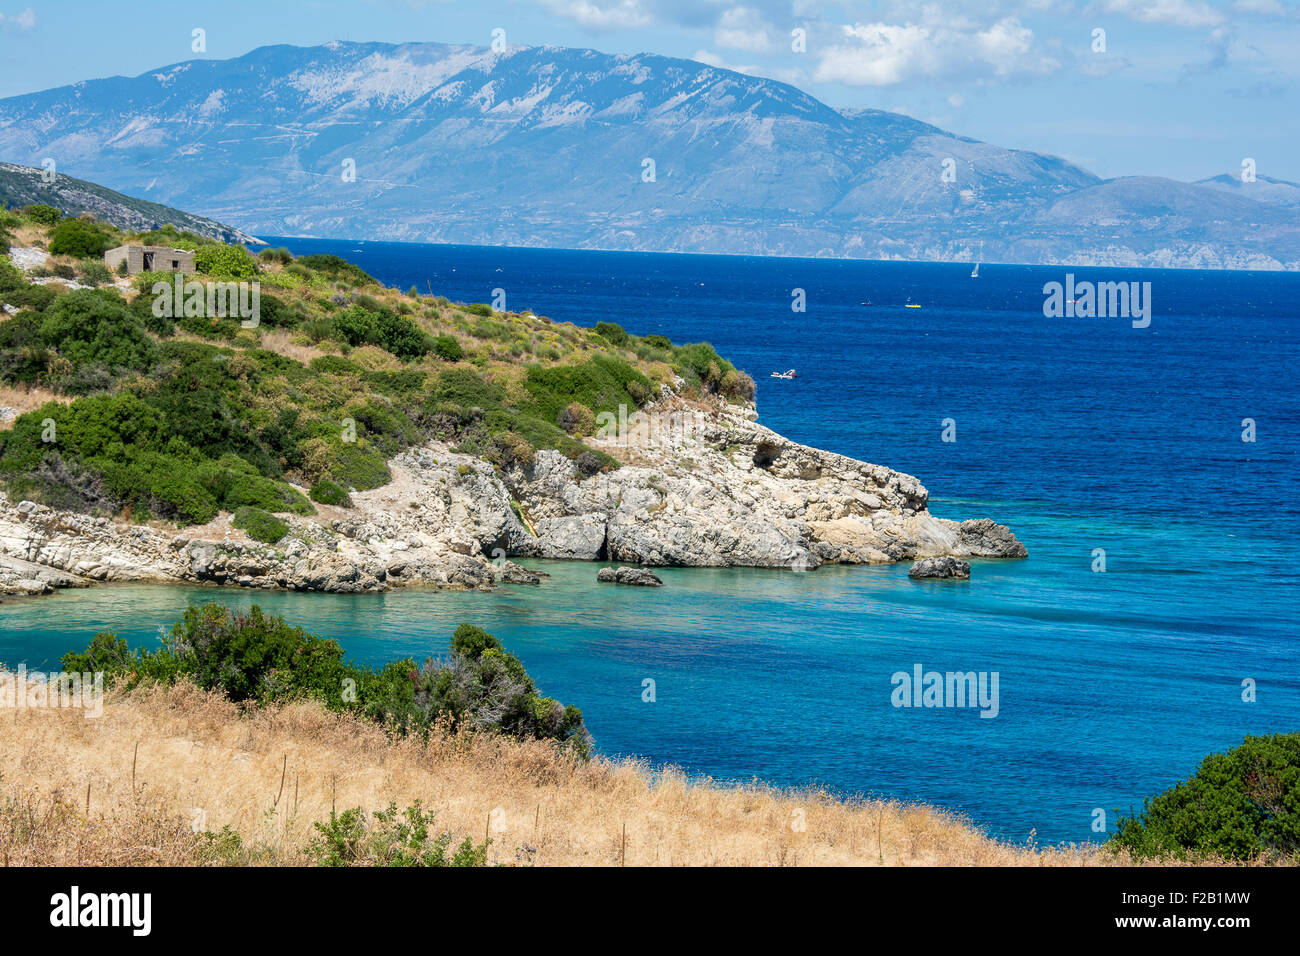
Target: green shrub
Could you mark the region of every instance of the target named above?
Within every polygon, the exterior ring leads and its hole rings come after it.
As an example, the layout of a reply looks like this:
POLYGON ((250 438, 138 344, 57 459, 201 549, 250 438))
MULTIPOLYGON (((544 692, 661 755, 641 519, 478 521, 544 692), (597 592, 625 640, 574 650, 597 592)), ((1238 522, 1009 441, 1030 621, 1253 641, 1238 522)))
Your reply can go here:
POLYGON ((1211 854, 1241 860, 1257 858, 1293 858, 1300 853, 1300 732, 1245 738, 1242 744, 1226 752, 1208 755, 1191 778, 1146 801, 1141 814, 1121 818, 1108 846, 1127 850, 1138 858, 1211 854))
POLYGON ((259 251, 258 255, 258 259, 265 262, 273 262, 286 265, 293 262, 294 258, 292 254, 287 248, 283 247, 272 248, 268 247, 259 251))
POLYGON ((309 366, 315 372, 332 375, 360 375, 363 371, 362 367, 356 363, 346 358, 339 356, 327 355, 317 357, 312 359, 309 366))
POLYGON ((644 336, 643 340, 646 344, 663 351, 667 351, 672 349, 672 343, 667 337, 657 334, 651 334, 644 336))
POLYGON ((413 320, 395 314, 381 306, 376 310, 366 308, 362 301, 369 297, 359 297, 357 302, 335 315, 333 320, 334 326, 348 344, 355 346, 366 344, 376 345, 401 358, 414 358, 427 353, 431 347, 430 339, 413 320))
POLYGON ((327 479, 322 479, 312 486, 309 493, 310 498, 319 503, 347 508, 352 507, 353 502, 347 490, 335 482, 327 479))
MULTIPOLYGON (((7 256, 0 255, 0 292, 6 293, 20 289, 28 285, 27 280, 22 270, 15 266, 7 256)), ((11 299, 7 299, 10 304, 14 304, 11 299)))
POLYGON ((109 684, 130 688, 146 682, 169 684, 185 677, 204 689, 221 691, 234 701, 263 703, 307 697, 319 700, 332 710, 356 712, 400 732, 427 734, 434 727, 503 734, 523 739, 554 740, 579 757, 590 754, 590 740, 578 709, 541 696, 521 663, 492 634, 464 623, 453 633, 450 658, 440 661, 429 658, 419 667, 412 659, 396 660, 378 669, 347 664, 337 642, 312 635, 254 606, 245 611, 209 604, 189 607, 156 651, 141 648, 131 652, 124 640, 111 633, 97 633, 86 650, 63 656, 64 669, 75 672, 102 671, 109 684))
POLYGON ((333 454, 327 473, 329 477, 347 487, 359 490, 366 490, 380 487, 391 480, 391 474, 383 456, 371 448, 364 447, 359 443, 334 443, 333 454))
POLYGON ((335 255, 329 254, 315 254, 298 258, 296 263, 333 279, 346 279, 354 285, 376 285, 376 280, 359 267, 335 255))
POLYGON ((235 511, 230 520, 233 527, 244 530, 252 539, 269 544, 278 543, 289 531, 288 525, 270 513, 258 508, 247 506, 241 506, 235 511))
POLYGON ((625 345, 628 341, 629 335, 622 326, 615 323, 601 321, 596 324, 595 329, 596 334, 601 336, 615 345, 620 346, 625 345))
POLYGON ((259 274, 257 262, 244 247, 220 244, 204 245, 195 254, 195 267, 198 272, 218 279, 235 280, 243 280, 255 278, 259 274))
POLYGON ((47 204, 34 204, 23 207, 22 212, 26 217, 37 223, 45 225, 55 225, 63 218, 63 214, 59 209, 47 204))
POLYGON ((79 270, 81 281, 87 284, 98 286, 112 283, 113 275, 102 262, 94 261, 87 261, 79 270))
POLYGON ((206 246, 220 245, 219 241, 191 232, 177 229, 173 224, 167 223, 158 229, 132 237, 132 244, 165 246, 171 248, 194 251, 206 246))
POLYGON ((596 422, 594 412, 583 404, 576 402, 571 402, 560 412, 557 418, 557 424, 568 433, 583 436, 588 436, 594 434, 596 422))
POLYGON ((53 255, 67 255, 76 258, 98 258, 113 245, 109 235, 94 224, 81 219, 62 219, 54 228, 51 235, 48 251, 53 255))
POLYGON ((432 339, 432 351, 440 357, 449 362, 459 361, 464 356, 464 351, 458 340, 450 335, 440 335, 432 339))
POLYGON ((535 450, 531 443, 522 435, 514 431, 506 430, 494 434, 483 454, 484 459, 505 469, 514 466, 528 467, 533 464, 535 457, 535 450))
POLYGON ((469 837, 464 839, 450 859, 446 856, 454 837, 448 832, 431 838, 430 829, 434 821, 434 814, 423 810, 420 801, 415 801, 399 819, 396 803, 390 803, 388 809, 374 812, 373 821, 368 821, 364 810, 359 807, 339 813, 331 812, 329 823, 317 822, 313 825, 319 835, 308 844, 307 852, 317 866, 340 867, 357 866, 412 867, 481 867, 486 865, 487 842, 477 847, 469 837))
POLYGON ((739 401, 751 401, 754 397, 757 388, 752 378, 745 372, 730 368, 723 373, 718 387, 719 392, 728 398, 739 401))
POLYGON ((578 402, 598 413, 604 411, 617 412, 619 405, 625 405, 630 410, 640 405, 629 389, 629 384, 638 383, 642 396, 650 393, 650 382, 643 374, 626 362, 613 356, 596 355, 579 365, 529 366, 524 386, 533 396, 532 410, 546 422, 556 422, 561 411, 572 402, 578 402))
POLYGON ((55 348, 74 365, 96 363, 111 368, 124 368, 143 371, 150 367, 157 359, 157 349, 146 333, 139 317, 114 290, 76 290, 59 296, 48 308, 40 328, 41 341, 48 347, 55 348))

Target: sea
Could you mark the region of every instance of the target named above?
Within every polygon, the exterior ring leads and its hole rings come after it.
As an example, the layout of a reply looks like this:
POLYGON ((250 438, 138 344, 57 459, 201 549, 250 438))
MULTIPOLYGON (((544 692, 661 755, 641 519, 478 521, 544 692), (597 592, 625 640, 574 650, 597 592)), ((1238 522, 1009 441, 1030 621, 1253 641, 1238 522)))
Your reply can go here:
POLYGON ((549 695, 581 707, 600 754, 680 767, 697 779, 822 789, 842 796, 921 801, 956 813, 1000 840, 1049 844, 1104 840, 1122 814, 1195 772, 1204 756, 1239 744, 1245 735, 1300 731, 1296 464, 1300 421, 1300 273, 1018 266, 902 262, 628 253, 263 237, 298 254, 337 253, 391 285, 590 326, 601 320, 682 342, 707 341, 756 380, 760 421, 791 439, 917 475, 939 517, 990 517, 1011 527, 1030 552, 1025 561, 974 560, 970 582, 911 582, 906 566, 824 567, 809 572, 741 569, 663 569, 664 589, 599 587, 590 563, 528 562, 552 575, 541 587, 505 587, 494 593, 407 592, 351 596, 119 585, 0 604, 0 662, 47 668, 102 629, 148 644, 192 602, 256 603, 341 644, 357 662, 443 655, 455 624, 469 620, 498 635, 549 695), (1047 315, 1044 306, 1050 283, 1136 283, 1149 294, 1150 318, 1047 315), (918 674, 975 674, 992 700, 986 707, 944 692, 926 701, 904 683, 918 674))

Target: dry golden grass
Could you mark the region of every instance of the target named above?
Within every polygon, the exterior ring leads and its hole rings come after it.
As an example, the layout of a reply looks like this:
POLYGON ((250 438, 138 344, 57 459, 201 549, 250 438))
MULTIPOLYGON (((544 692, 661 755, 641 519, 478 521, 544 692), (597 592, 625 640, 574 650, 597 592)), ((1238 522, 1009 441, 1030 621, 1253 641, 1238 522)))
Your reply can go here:
POLYGON ((43 250, 47 247, 49 233, 52 227, 28 222, 25 222, 12 231, 12 246, 18 248, 28 248, 35 247, 43 250))
POLYGON ((0 385, 0 408, 5 407, 15 409, 17 414, 12 418, 0 419, 0 430, 11 429, 17 416, 33 410, 50 401, 56 401, 68 405, 72 400, 71 396, 60 395, 40 387, 18 388, 0 385))
POLYGON ((331 353, 312 345, 304 344, 298 334, 283 329, 262 333, 260 346, 306 366, 314 359, 331 353))
POLYGON ((328 819, 331 808, 406 806, 417 799, 437 813, 436 827, 480 841, 491 834, 488 862, 544 865, 1105 865, 1118 861, 1095 847, 1046 849, 997 843, 952 816, 928 807, 876 801, 844 802, 823 793, 690 784, 680 773, 600 760, 575 764, 546 743, 434 735, 429 742, 389 738, 379 726, 305 703, 242 713, 225 698, 184 685, 109 695, 102 718, 89 719, 76 709, 0 710, 0 851, 9 865, 198 864, 212 861, 190 824, 215 832, 227 825, 240 834, 245 848, 238 862, 293 865, 306 863, 313 821, 328 819))

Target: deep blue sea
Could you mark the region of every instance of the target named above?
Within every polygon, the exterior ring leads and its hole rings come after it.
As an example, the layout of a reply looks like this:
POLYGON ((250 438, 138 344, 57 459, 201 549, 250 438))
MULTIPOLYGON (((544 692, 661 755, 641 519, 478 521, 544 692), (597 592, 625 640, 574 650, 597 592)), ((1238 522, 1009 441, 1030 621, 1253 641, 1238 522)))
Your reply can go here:
POLYGON ((1053 842, 1094 839, 1094 810, 1128 809, 1193 772, 1203 755, 1239 743, 1244 734, 1300 730, 1295 479, 1300 418, 1300 274, 983 265, 977 279, 966 265, 614 253, 267 238, 298 253, 335 252, 403 290, 412 285, 464 302, 489 302, 503 289, 507 308, 588 326, 602 320, 681 341, 707 340, 757 379, 760 420, 791 438, 915 474, 930 489, 934 513, 951 518, 989 516, 1012 526, 1031 553, 1023 562, 976 562, 970 583, 914 583, 902 567, 821 568, 814 572, 667 569, 664 590, 596 588, 591 564, 538 563, 555 576, 541 588, 506 588, 495 594, 404 593, 357 597, 116 586, 0 605, 0 661, 41 667, 104 627, 146 642, 193 598, 262 604, 339 641, 359 661, 443 652, 455 622, 471 620, 500 635, 550 695, 581 706, 602 753, 645 757, 719 779, 821 784, 838 792, 923 800, 960 811, 999 838, 1053 842), (1082 280, 1151 282, 1151 326, 1136 330, 1127 318, 1044 318, 1042 286, 1069 273, 1082 280), (1000 711, 986 720, 974 709, 893 707, 891 674, 924 670, 999 672, 1000 711), (944 419, 955 421, 956 442, 941 441, 944 419), (792 366, 800 373, 792 382, 767 377, 792 366), (806 295, 806 312, 791 311, 796 288, 806 295), (641 699, 645 679, 655 681, 655 702, 641 699), (1244 419, 1254 420, 1255 442, 1243 441, 1244 419))

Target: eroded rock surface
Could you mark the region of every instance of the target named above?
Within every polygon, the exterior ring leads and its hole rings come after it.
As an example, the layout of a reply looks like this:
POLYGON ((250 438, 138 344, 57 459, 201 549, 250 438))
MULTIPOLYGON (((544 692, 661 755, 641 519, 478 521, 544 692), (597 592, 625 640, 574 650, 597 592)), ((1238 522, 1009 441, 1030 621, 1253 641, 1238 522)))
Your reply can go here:
POLYGON ((934 557, 923 559, 915 563, 909 570, 909 577, 913 579, 949 579, 968 580, 971 575, 971 567, 968 562, 954 557, 934 557))
POLYGON ((412 586, 491 588, 502 582, 531 583, 539 576, 506 560, 510 557, 566 558, 658 566, 734 566, 812 569, 823 563, 881 563, 937 557, 1025 557, 1026 550, 1009 529, 985 517, 957 522, 930 514, 926 489, 912 476, 789 441, 755 421, 753 408, 703 406, 672 397, 653 409, 669 426, 670 442, 592 443, 625 462, 621 468, 586 477, 558 451, 539 451, 531 465, 502 471, 435 441, 390 461, 394 481, 379 489, 352 493, 353 509, 320 506, 316 516, 284 515, 290 534, 272 546, 252 541, 223 515, 204 526, 179 529, 158 521, 140 524, 61 511, 0 495, 0 593, 30 593, 103 581, 167 581, 352 593, 412 586))

